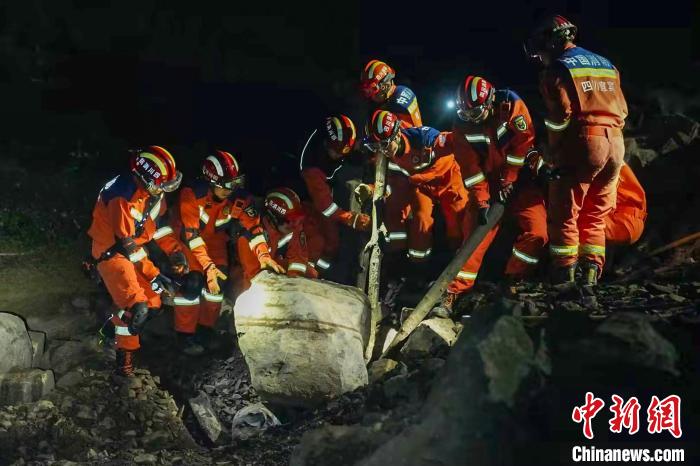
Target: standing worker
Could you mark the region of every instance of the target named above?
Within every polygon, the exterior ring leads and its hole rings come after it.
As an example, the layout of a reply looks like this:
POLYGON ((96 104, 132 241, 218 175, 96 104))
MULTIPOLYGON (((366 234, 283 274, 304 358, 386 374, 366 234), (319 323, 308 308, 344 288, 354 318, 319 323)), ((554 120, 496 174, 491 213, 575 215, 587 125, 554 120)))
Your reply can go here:
POLYGON ((546 19, 532 34, 526 45, 526 50, 531 57, 540 61, 544 67, 540 77, 540 89, 548 110, 548 116, 545 122, 549 135, 549 143, 554 165, 561 173, 561 178, 550 183, 549 196, 549 225, 550 253, 552 257, 552 279, 554 283, 575 282, 576 267, 580 267, 585 285, 595 285, 602 272, 605 259, 605 219, 613 209, 618 175, 623 164, 624 146, 622 130, 628 109, 620 84, 619 72, 609 60, 574 44, 577 28, 564 17, 558 15, 546 19))
POLYGON ((112 179, 101 189, 93 211, 92 220, 88 233, 92 240, 92 258, 99 274, 118 310, 112 315, 101 331, 103 336, 114 337, 116 349, 116 366, 113 374, 119 377, 132 377, 134 373, 134 354, 140 347, 139 335, 149 317, 149 311, 161 308, 160 293, 172 293, 169 281, 151 261, 144 246, 156 237, 162 241, 161 248, 168 254, 177 255, 179 247, 169 227, 158 228, 156 222, 165 213, 166 207, 163 193, 177 190, 183 176, 176 169, 174 157, 164 148, 159 146, 151 146, 143 150, 136 151, 131 160, 131 170, 112 179))

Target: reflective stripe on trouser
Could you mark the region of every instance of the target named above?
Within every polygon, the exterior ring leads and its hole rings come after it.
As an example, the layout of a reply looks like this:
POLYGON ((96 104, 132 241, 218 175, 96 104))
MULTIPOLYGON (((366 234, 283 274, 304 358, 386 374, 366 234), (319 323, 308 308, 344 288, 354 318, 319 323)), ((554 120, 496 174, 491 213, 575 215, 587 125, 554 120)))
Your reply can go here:
POLYGON ((534 184, 523 183, 510 203, 508 212, 513 215, 520 233, 515 241, 511 256, 505 270, 505 274, 514 277, 522 278, 533 272, 536 268, 544 248, 548 241, 546 207, 542 190, 534 184))
POLYGON ((407 178, 403 175, 399 175, 393 172, 388 172, 387 177, 387 182, 392 186, 391 191, 391 195, 385 199, 383 214, 383 220, 389 234, 387 246, 387 251, 391 252, 402 251, 407 248, 409 234, 408 231, 411 220, 410 216, 412 199, 416 188, 410 185, 407 178))
MULTIPOLYGON (((126 257, 118 254, 109 259, 98 263, 97 268, 112 299, 117 307, 123 309, 129 309, 138 302, 146 302, 149 308, 159 308, 161 304, 160 296, 151 289, 150 280, 144 277, 126 257)), ((135 350, 140 347, 139 336, 128 334, 121 328, 126 328, 126 324, 118 316, 112 321, 115 326, 115 340, 117 348, 129 350, 135 350)))
MULTIPOLYGON (((589 135, 584 138, 569 138, 562 140, 558 164, 570 175, 549 183, 549 237, 552 246, 596 245, 605 245, 605 219, 611 212, 615 201, 617 177, 622 166, 624 154, 624 142, 621 136, 601 136, 589 135), (571 157, 571 165, 567 166, 565 157, 571 157)), ((565 249, 560 250, 550 248, 552 255, 552 267, 568 266, 576 261, 579 251, 574 254, 565 249)), ((587 249, 583 255, 603 269, 605 258, 602 249, 587 249)))
MULTIPOLYGON (((459 294, 467 291, 472 288, 484 256, 500 228, 498 224, 489 231, 470 257, 465 263, 457 277, 449 284, 448 291, 459 294)), ((474 202, 470 202, 465 209, 463 224, 463 230, 465 233, 465 240, 478 224, 478 208, 474 202)))
POLYGON ((132 350, 138 350, 140 347, 139 335, 135 335, 130 332, 127 324, 122 320, 125 316, 130 317, 129 311, 120 310, 111 316, 110 321, 114 325, 115 335, 115 345, 117 349, 132 350))

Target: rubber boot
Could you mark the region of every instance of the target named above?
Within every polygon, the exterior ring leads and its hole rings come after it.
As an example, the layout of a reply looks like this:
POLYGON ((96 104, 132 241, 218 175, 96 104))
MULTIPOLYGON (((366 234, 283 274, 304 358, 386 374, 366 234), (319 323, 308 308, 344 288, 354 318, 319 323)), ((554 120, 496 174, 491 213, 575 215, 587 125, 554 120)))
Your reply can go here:
POLYGON ((134 357, 135 351, 127 350, 121 348, 116 350, 115 367, 113 374, 115 376, 118 378, 130 378, 134 376, 134 357))
POLYGON ((205 349, 210 351, 219 349, 221 346, 221 342, 219 341, 217 333, 215 329, 210 327, 199 325, 196 332, 194 340, 197 344, 201 346, 205 349))
POLYGON ((597 280, 600 273, 600 267, 595 263, 591 261, 587 260, 583 260, 580 265, 580 269, 582 274, 581 279, 581 284, 584 286, 592 287, 597 285, 597 280))
POLYGON ((567 266, 552 267, 550 278, 553 285, 561 285, 571 283, 575 283, 575 277, 577 266, 577 262, 567 266))
POLYGON ((179 345, 183 353, 189 356, 198 356, 204 353, 205 349, 197 340, 195 334, 178 333, 179 345))

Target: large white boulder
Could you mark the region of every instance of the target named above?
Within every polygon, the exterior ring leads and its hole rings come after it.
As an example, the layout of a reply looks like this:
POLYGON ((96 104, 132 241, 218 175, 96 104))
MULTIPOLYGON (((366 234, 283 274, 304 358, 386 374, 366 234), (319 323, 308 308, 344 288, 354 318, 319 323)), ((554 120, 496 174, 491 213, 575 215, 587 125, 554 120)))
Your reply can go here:
POLYGON ((368 298, 356 288, 319 280, 289 277, 263 272, 254 279, 251 288, 239 296, 234 307, 235 323, 240 346, 251 373, 252 385, 265 400, 295 406, 311 406, 368 384, 368 377, 363 354, 369 336, 370 312, 368 298))
POLYGON ((13 369, 23 369, 32 367, 32 360, 33 350, 31 340, 25 322, 19 317, 13 314, 0 312, 0 374, 5 373, 13 369))

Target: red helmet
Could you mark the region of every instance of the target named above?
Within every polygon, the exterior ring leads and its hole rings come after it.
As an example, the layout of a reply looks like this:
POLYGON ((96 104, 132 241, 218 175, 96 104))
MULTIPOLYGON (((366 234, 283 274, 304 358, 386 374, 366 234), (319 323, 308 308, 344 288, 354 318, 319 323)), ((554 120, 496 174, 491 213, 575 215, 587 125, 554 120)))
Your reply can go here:
POLYGON ((202 166, 202 172, 205 178, 213 185, 221 188, 233 190, 244 185, 245 177, 240 172, 238 163, 234 156, 230 153, 225 151, 216 150, 214 153, 206 157, 202 166))
POLYGON ((268 192, 265 198, 265 206, 268 213, 274 218, 277 223, 293 223, 303 219, 304 215, 300 198, 291 188, 281 187, 268 192))
POLYGON ((395 76, 395 71, 387 64, 379 60, 374 59, 368 62, 365 66, 361 74, 361 90, 364 97, 369 98, 373 97, 378 94, 389 89, 392 80, 395 76))
POLYGON ((324 119, 322 126, 322 130, 329 147, 344 155, 350 152, 354 146, 356 139, 356 131, 355 126, 351 119, 343 114, 335 116, 330 116, 324 119))
POLYGON ((369 122, 366 132, 370 137, 372 141, 366 144, 367 148, 373 152, 386 149, 399 133, 401 128, 401 120, 394 114, 385 110, 376 110, 373 114, 369 122))
POLYGON ((577 28, 574 24, 564 17, 560 15, 554 15, 544 18, 535 28, 525 45, 525 50, 528 55, 533 58, 539 58, 539 53, 545 51, 559 47, 567 42, 573 41, 577 33, 577 28))
POLYGON ((146 186, 149 192, 156 193, 161 191, 172 192, 178 188, 182 179, 182 174, 176 168, 175 160, 168 150, 160 146, 148 146, 146 149, 135 150, 130 162, 131 170, 146 186))
POLYGON ((484 79, 478 76, 469 75, 458 88, 456 100, 457 112, 458 117, 462 120, 474 123, 480 123, 488 117, 488 113, 493 104, 495 93, 493 85, 484 79))

